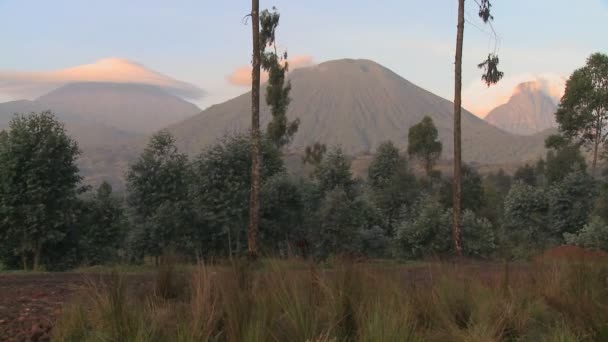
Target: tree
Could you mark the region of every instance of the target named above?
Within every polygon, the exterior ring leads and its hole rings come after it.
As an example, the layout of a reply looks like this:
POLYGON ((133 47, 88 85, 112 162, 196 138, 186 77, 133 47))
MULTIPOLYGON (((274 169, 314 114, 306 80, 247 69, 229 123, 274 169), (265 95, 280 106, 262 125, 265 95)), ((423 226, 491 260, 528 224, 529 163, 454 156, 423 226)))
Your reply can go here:
POLYGON ((281 56, 277 53, 276 44, 276 29, 279 23, 280 15, 273 6, 273 13, 266 10, 262 11, 260 16, 262 49, 262 68, 268 72, 269 79, 267 83, 266 102, 271 109, 272 119, 268 124, 267 129, 267 138, 279 148, 286 145, 291 141, 299 126, 299 118, 289 123, 286 115, 289 104, 291 100, 289 96, 291 85, 290 81, 286 81, 286 75, 289 65, 286 52, 281 56), (272 45, 275 49, 267 53, 264 51, 267 45, 272 45))
POLYGON ((504 212, 501 238, 503 239, 501 243, 507 250, 508 256, 517 258, 529 256, 532 253, 549 245, 557 243, 550 231, 550 226, 548 214, 549 208, 546 191, 541 188, 533 187, 522 182, 516 182, 511 188, 505 199, 504 206, 504 212))
POLYGON ((190 182, 190 167, 187 156, 178 151, 173 137, 168 131, 160 131, 151 138, 147 146, 136 162, 130 166, 127 176, 127 202, 132 212, 132 223, 138 228, 133 233, 132 239, 138 254, 146 254, 157 257, 161 255, 166 248, 175 246, 184 235, 184 231, 191 222, 184 222, 188 216, 184 212, 188 206, 188 190, 190 182))
POLYGON ((587 224, 575 234, 567 233, 563 236, 568 244, 577 245, 586 248, 608 251, 608 224, 601 218, 597 216, 593 216, 588 224, 587 224))
POLYGON ((559 125, 560 132, 586 146, 592 148, 593 154, 592 169, 591 173, 595 177, 596 167, 600 147, 605 145, 608 134, 606 127, 608 116, 608 54, 595 53, 588 58, 585 66, 575 71, 567 81, 565 93, 560 102, 556 115, 556 120, 559 125))
POLYGON ((576 169, 586 171, 587 165, 578 145, 571 142, 563 136, 553 135, 547 138, 545 142, 546 147, 549 149, 546 156, 546 161, 543 166, 544 172, 544 177, 548 185, 550 185, 561 181, 570 173, 576 169))
POLYGON ((442 143, 438 139, 438 132, 431 118, 427 116, 425 116, 420 123, 410 127, 408 135, 408 154, 412 157, 418 158, 422 163, 427 176, 430 176, 438 158, 440 157, 442 149, 442 143))
POLYGON ((251 148, 251 187, 249 205, 248 249, 249 258, 256 259, 258 255, 257 237, 259 225, 259 195, 261 183, 260 174, 260 164, 261 160, 260 151, 261 140, 259 116, 260 102, 260 91, 261 55, 264 45, 260 38, 259 0, 252 0, 251 18, 252 20, 252 43, 253 47, 252 58, 252 89, 251 93, 252 101, 251 148))
POLYGON ((298 180, 284 173, 280 173, 273 176, 266 181, 263 186, 261 196, 262 200, 261 215, 261 229, 260 233, 262 244, 267 250, 274 251, 280 251, 284 255, 300 241, 308 237, 304 228, 304 224, 306 220, 304 216, 305 212, 304 193, 307 185, 304 180, 298 180))
POLYGON ((350 198, 355 198, 355 182, 352 178, 352 174, 350 170, 351 163, 340 147, 334 147, 326 156, 315 171, 315 176, 318 181, 320 190, 324 194, 337 188, 343 189, 350 198))
POLYGON ((111 185, 104 181, 98 188, 95 194, 91 200, 85 202, 85 212, 81 221, 81 228, 82 232, 79 243, 82 253, 83 259, 90 264, 100 264, 117 259, 119 250, 125 237, 125 220, 124 211, 118 199, 113 196, 111 185))
MULTIPOLYGON (((476 212, 482 207, 485 202, 485 198, 483 185, 481 177, 477 171, 465 164, 462 169, 462 185, 461 206, 462 210, 467 209, 476 212)), ((440 201, 444 207, 450 207, 452 196, 452 188, 449 180, 445 180, 440 193, 440 201)))
POLYGON ((385 233, 390 236, 394 234, 394 225, 399 219, 399 215, 403 207, 413 203, 417 195, 418 186, 415 177, 409 170, 406 159, 400 155, 399 151, 391 141, 382 143, 379 147, 368 169, 368 179, 372 200, 381 213, 384 220, 385 233))
MULTIPOLYGON (((455 85, 454 108, 454 166, 453 189, 453 227, 452 232, 456 255, 462 255, 461 208, 462 184, 462 178, 461 171, 462 167, 461 126, 461 120, 462 100, 461 96, 462 86, 462 62, 465 14, 465 0, 458 0, 458 17, 456 47, 455 60, 455 85)), ((481 79, 489 86, 496 83, 503 77, 503 73, 498 70, 499 58, 495 55, 489 54, 487 60, 477 66, 486 70, 481 79)), ((493 20, 491 13, 491 4, 489 0, 481 0, 479 3, 479 16, 486 24, 493 20)))
POLYGON ((66 132, 63 126, 50 111, 17 116, 12 119, 9 125, 9 129, 0 136, 0 244, 13 248, 13 254, 21 257, 23 269, 39 269, 45 250, 62 241, 74 223, 75 209, 81 180, 76 162, 80 152, 77 144, 66 132))
POLYGON ((547 195, 549 207, 550 228, 554 236, 558 237, 562 237, 564 233, 574 233, 583 227, 588 221, 589 216, 593 209, 598 191, 596 181, 580 167, 576 167, 559 182, 553 184, 547 191, 547 195))
MULTIPOLYGON (((250 197, 251 185, 252 180, 248 172, 251 168, 252 160, 250 152, 252 142, 244 134, 225 137, 207 148, 193 161, 193 184, 190 190, 190 197, 195 203, 198 226, 195 235, 200 244, 199 248, 200 254, 204 256, 223 255, 230 255, 243 252, 243 247, 247 245, 247 202, 250 197)), ((283 162, 278 149, 266 139, 262 139, 261 149, 262 167, 259 172, 263 179, 269 179, 276 174, 284 171, 283 162)))
POLYGON ((522 182, 531 186, 536 186, 537 182, 536 169, 532 166, 526 163, 525 165, 519 167, 514 174, 513 179, 515 181, 522 181, 522 182))

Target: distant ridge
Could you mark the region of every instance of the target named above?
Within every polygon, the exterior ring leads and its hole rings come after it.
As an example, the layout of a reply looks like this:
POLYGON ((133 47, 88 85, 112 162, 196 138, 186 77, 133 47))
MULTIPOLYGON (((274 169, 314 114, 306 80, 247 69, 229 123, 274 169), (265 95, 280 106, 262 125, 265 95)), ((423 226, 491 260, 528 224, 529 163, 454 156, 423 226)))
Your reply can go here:
POLYGON ((544 130, 557 127, 554 114, 557 109, 557 105, 556 101, 542 90, 538 83, 533 81, 524 83, 518 85, 508 102, 492 110, 485 118, 486 121, 506 131, 516 134, 525 135, 529 135, 544 131, 544 130))

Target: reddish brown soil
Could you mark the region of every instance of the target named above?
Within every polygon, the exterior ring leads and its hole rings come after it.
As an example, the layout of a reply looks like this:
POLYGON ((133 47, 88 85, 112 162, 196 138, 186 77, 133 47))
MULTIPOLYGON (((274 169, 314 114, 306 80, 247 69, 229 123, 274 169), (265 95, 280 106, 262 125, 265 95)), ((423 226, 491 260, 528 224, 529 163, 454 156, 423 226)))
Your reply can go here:
POLYGON ((602 251, 585 249, 577 246, 565 245, 552 248, 547 250, 536 258, 534 260, 538 262, 571 261, 608 261, 608 253, 602 251))
POLYGON ((54 321, 61 313, 62 306, 79 287, 83 285, 84 278, 79 274, 59 273, 0 275, 0 341, 50 341, 49 334, 54 321))

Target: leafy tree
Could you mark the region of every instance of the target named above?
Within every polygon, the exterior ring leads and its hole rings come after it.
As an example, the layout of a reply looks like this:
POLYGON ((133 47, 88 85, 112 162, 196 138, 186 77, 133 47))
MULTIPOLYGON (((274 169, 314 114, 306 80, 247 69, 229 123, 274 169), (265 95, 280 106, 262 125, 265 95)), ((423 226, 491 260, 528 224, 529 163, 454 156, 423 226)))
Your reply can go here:
POLYGON ((547 153, 545 165, 544 166, 545 178, 548 184, 552 184, 561 181, 570 173, 576 169, 584 171, 586 170, 586 163, 578 145, 570 143, 568 140, 561 136, 554 135, 547 138, 546 143, 546 147, 550 149, 547 153))
POLYGON ((368 179, 371 192, 372 201, 380 211, 384 220, 385 232, 388 236, 393 234, 395 224, 399 219, 399 215, 403 207, 412 204, 417 196, 418 189, 416 179, 409 170, 406 159, 400 155, 399 151, 391 141, 380 144, 368 170, 368 179))
POLYGON ((504 199, 510 189, 512 181, 511 177, 505 173, 501 168, 497 173, 492 173, 486 176, 483 182, 483 189, 484 199, 482 207, 479 212, 480 216, 488 218, 494 225, 497 225, 502 217, 504 206, 504 199))
POLYGON ((340 147, 334 147, 323 159, 315 171, 315 176, 318 181, 320 189, 324 194, 337 188, 343 189, 350 198, 355 198, 355 181, 353 180, 350 168, 351 166, 351 162, 340 147))
MULTIPOLYGON (((194 199, 196 206, 199 225, 196 235, 200 245, 200 254, 205 255, 241 253, 246 245, 245 238, 247 222, 247 203, 250 196, 251 179, 249 173, 252 162, 250 153, 251 143, 245 135, 226 136, 217 143, 204 150, 196 159, 193 164, 194 179, 190 197, 194 199)), ((270 179, 273 175, 285 171, 279 150, 265 138, 262 142, 262 161, 261 176, 265 179, 270 179)))
MULTIPOLYGON (((453 251, 454 246, 450 244, 450 233, 452 214, 450 209, 446 210, 443 206, 431 197, 426 196, 413 209, 408 217, 400 226, 395 240, 398 254, 405 257, 414 258, 442 255, 453 251)), ((478 218, 471 210, 464 210, 462 219, 463 235, 467 242, 464 246, 464 254, 472 257, 485 258, 491 255, 496 248, 495 234, 491 223, 486 218, 478 218)))
POLYGON ((511 188, 505 199, 502 232, 501 236, 502 240, 501 245, 506 248, 507 256, 514 257, 524 257, 529 255, 536 250, 555 243, 550 231, 550 224, 548 218, 549 207, 546 193, 544 189, 533 187, 522 182, 516 182, 511 188))
POLYGON ((410 258, 418 258, 426 256, 433 256, 443 254, 450 250, 450 215, 440 203, 430 196, 425 196, 408 212, 407 219, 403 221, 396 231, 395 242, 396 254, 403 257, 410 258))
MULTIPOLYGON (((484 198, 484 191, 482 179, 478 172, 469 166, 464 165, 462 171, 463 178, 462 185, 463 190, 462 197, 462 208, 471 210, 475 212, 479 210, 483 205, 485 201, 484 198)), ((452 203, 451 199, 453 190, 450 182, 448 178, 443 183, 440 193, 440 201, 444 207, 449 207, 452 203)))
POLYGON ((104 181, 98 188, 94 196, 91 200, 85 202, 85 211, 81 220, 81 229, 82 231, 79 243, 83 259, 89 264, 100 264, 111 261, 117 260, 119 256, 119 251, 125 238, 126 229, 125 215, 124 211, 119 200, 113 196, 111 185, 104 181))
POLYGON ((144 254, 159 257, 167 247, 176 247, 186 225, 192 222, 183 222, 184 217, 183 212, 189 203, 188 196, 188 190, 190 182, 190 168, 187 156, 178 151, 173 137, 168 131, 161 131, 152 137, 144 151, 136 162, 130 166, 127 176, 127 202, 132 212, 132 222, 136 229, 131 237, 136 254, 144 254), (170 210, 178 210, 171 215, 170 210))
MULTIPOLYGON (((3 248, 12 248, 12 254, 20 257, 24 269, 31 267, 38 270, 45 253, 56 244, 61 243, 73 226, 78 192, 81 179, 76 162, 80 152, 76 142, 66 134, 64 127, 51 112, 46 111, 25 116, 16 116, 10 121, 9 130, 0 135, 0 243, 3 248)), ((67 252, 56 246, 55 255, 67 252)))
POLYGON ((309 238, 305 229, 306 216, 305 218, 305 209, 306 205, 304 192, 307 185, 304 180, 298 180, 284 173, 280 173, 273 176, 266 181, 262 189, 261 197, 262 201, 261 214, 261 241, 266 250, 273 251, 280 251, 284 255, 301 240, 309 238))
POLYGON ((326 145, 317 142, 312 145, 306 147, 304 157, 303 155, 302 162, 305 164, 309 164, 316 167, 322 162, 324 156, 327 151, 326 145))
POLYGON ((608 116, 608 54, 595 53, 588 58, 585 66, 577 70, 571 75, 566 84, 566 90, 556 113, 556 119, 559 125, 560 132, 582 144, 592 148, 593 154, 592 173, 595 177, 596 168, 600 147, 605 145, 608 134, 606 127, 608 116))
POLYGON ((592 216, 589 223, 587 224, 575 234, 571 233, 565 233, 564 238, 568 244, 577 245, 586 248, 608 251, 608 224, 601 218, 597 216, 592 216))
POLYGON ((597 193, 597 185, 594 179, 581 168, 576 168, 558 183, 554 183, 549 189, 547 194, 549 209, 550 228, 554 236, 561 237, 565 233, 572 233, 580 229, 585 225, 594 206, 597 193))
POLYGON ((286 115, 289 104, 291 100, 289 96, 291 85, 290 81, 286 81, 286 74, 288 70, 289 64, 287 60, 287 53, 280 57, 276 49, 276 29, 279 23, 280 15, 274 7, 272 13, 267 10, 262 11, 260 18, 260 23, 262 28, 261 35, 262 42, 267 44, 262 46, 262 68, 268 72, 269 79, 267 83, 266 102, 271 107, 272 120, 268 123, 267 130, 267 138, 279 148, 283 147, 291 141, 299 126, 299 118, 289 123, 286 115), (264 52, 266 45, 274 45, 274 50, 269 52, 264 52))
POLYGON ((513 179, 515 181, 520 181, 528 185, 533 186, 537 186, 537 180, 536 169, 532 166, 526 163, 525 165, 519 167, 514 174, 513 179))
POLYGON ((353 200, 347 192, 342 187, 336 187, 327 192, 320 208, 319 214, 320 224, 315 246, 317 257, 324 259, 331 254, 352 253, 357 251, 360 240, 359 233, 363 224, 356 205, 353 205, 353 200))
POLYGON ((432 120, 429 116, 425 116, 420 123, 410 127, 408 135, 408 154, 412 157, 418 158, 422 163, 427 176, 430 176, 437 161, 441 154, 442 148, 442 144, 438 139, 438 132, 432 120))
MULTIPOLYGON (((463 49, 465 14, 465 0, 458 0, 458 17, 455 59, 455 85, 454 108, 454 165, 453 188, 453 218, 452 233, 456 256, 462 254, 462 241, 461 212, 462 206, 461 202, 462 198, 462 152, 461 141, 462 79, 462 65, 463 49)), ((489 86, 496 83, 502 78, 504 74, 498 70, 499 58, 494 54, 489 54, 487 60, 478 65, 479 68, 485 69, 482 79, 489 86)), ((479 16, 486 24, 491 22, 494 18, 491 14, 491 4, 489 0, 482 0, 477 3, 479 6, 479 16)))

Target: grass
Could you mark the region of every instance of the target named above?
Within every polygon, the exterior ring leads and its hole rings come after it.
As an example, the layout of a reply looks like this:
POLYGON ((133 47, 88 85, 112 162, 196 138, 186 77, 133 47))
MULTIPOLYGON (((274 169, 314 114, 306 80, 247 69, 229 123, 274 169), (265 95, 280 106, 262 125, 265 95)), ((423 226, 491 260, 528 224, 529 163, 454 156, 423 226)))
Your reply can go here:
POLYGON ((54 329, 54 341, 337 341, 452 341, 456 342, 529 341, 608 341, 608 265, 599 263, 543 265, 513 268, 506 267, 485 275, 480 267, 452 264, 415 265, 416 275, 409 274, 411 267, 372 263, 357 264, 337 259, 324 267, 301 260, 267 260, 252 268, 244 260, 215 266, 200 264, 184 270, 170 266, 159 268, 148 286, 135 286, 124 273, 114 272, 103 281, 91 281, 81 296, 68 306, 54 329))

